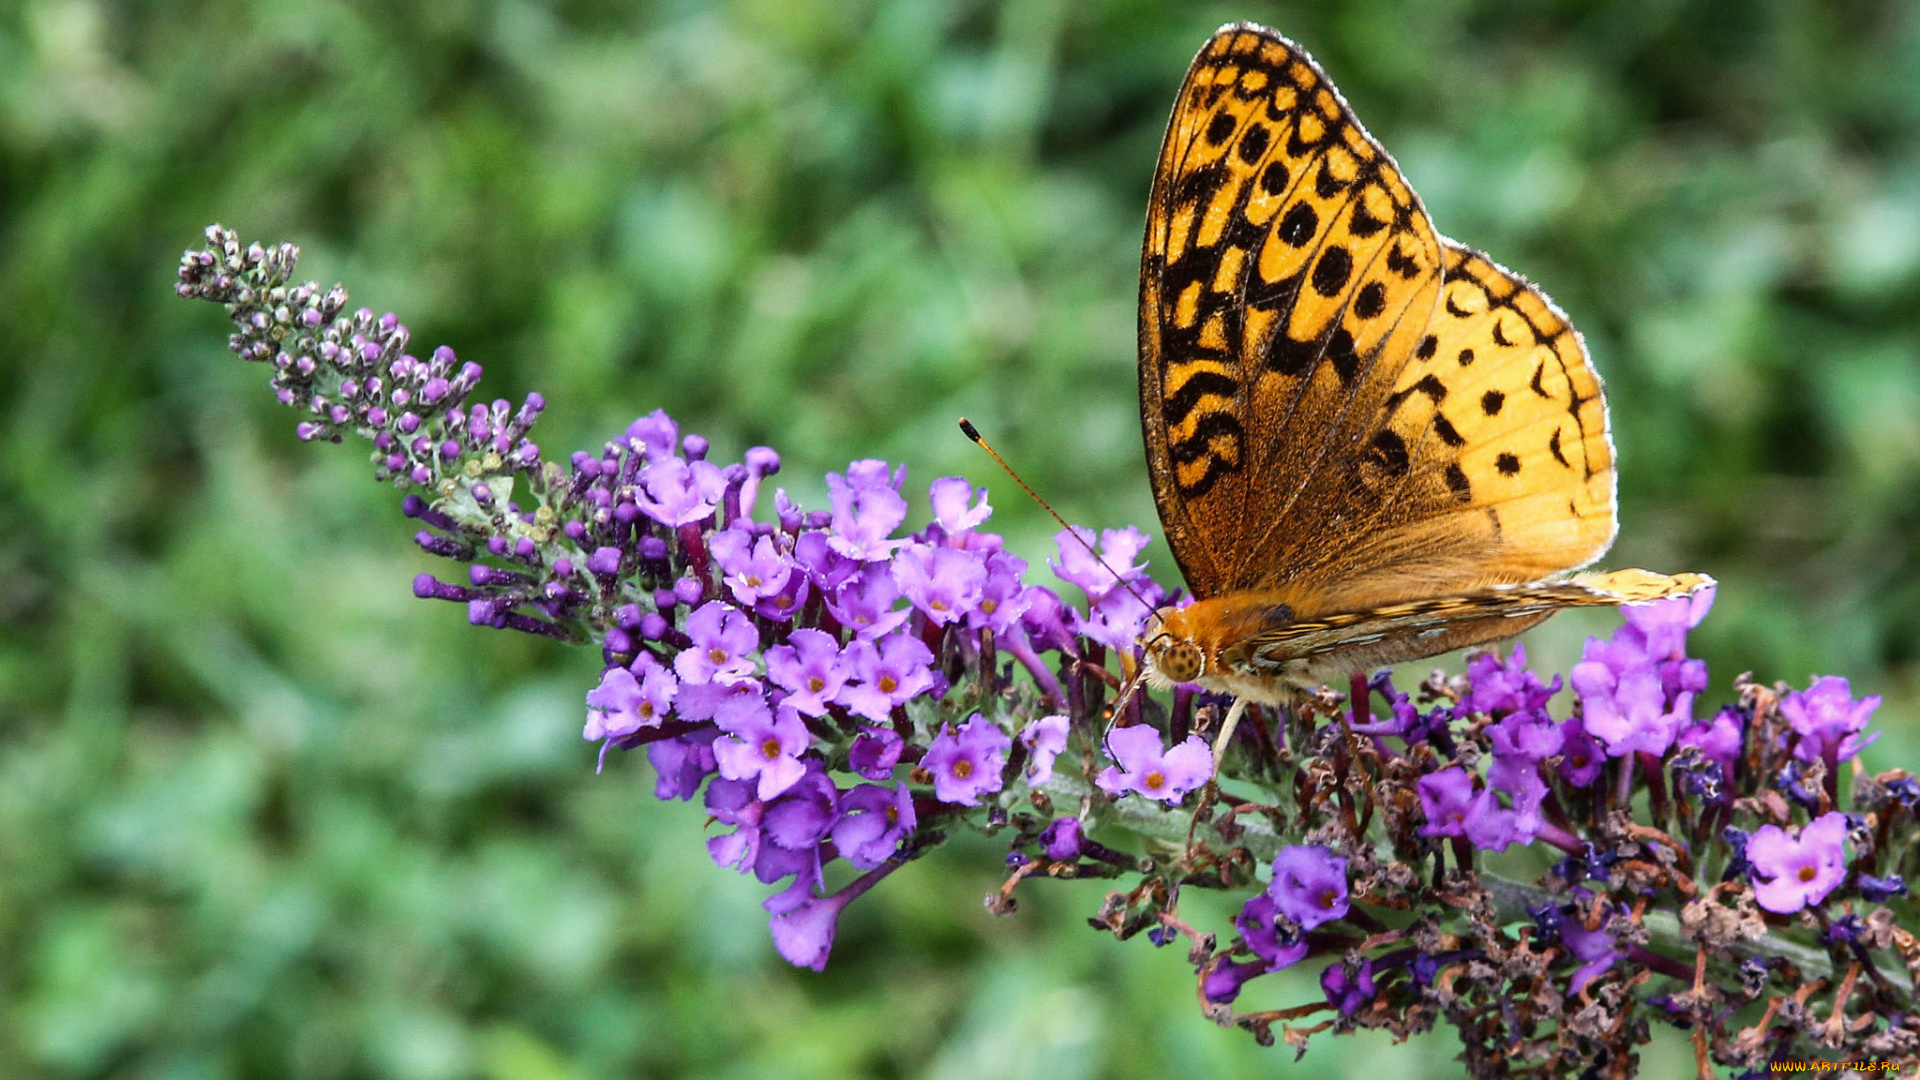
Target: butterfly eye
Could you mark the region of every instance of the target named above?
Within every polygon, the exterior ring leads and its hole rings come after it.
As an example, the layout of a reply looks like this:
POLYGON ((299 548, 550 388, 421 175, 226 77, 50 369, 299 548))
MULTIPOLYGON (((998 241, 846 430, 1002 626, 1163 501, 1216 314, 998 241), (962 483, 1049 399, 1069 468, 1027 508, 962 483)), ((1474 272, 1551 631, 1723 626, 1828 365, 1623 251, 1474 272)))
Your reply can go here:
POLYGON ((1192 682, 1201 675, 1203 668, 1203 656, 1198 646, 1191 641, 1178 641, 1170 644, 1160 651, 1156 664, 1161 673, 1174 682, 1192 682))

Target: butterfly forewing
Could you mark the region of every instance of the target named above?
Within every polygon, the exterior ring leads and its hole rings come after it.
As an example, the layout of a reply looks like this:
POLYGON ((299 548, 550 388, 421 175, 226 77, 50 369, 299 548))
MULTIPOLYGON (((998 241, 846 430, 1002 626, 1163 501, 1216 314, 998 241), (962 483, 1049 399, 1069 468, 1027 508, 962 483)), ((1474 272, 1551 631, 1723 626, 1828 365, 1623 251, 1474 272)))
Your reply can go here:
POLYGON ((1269 31, 1245 25, 1223 29, 1195 59, 1170 122, 1149 209, 1141 282, 1142 411, 1157 504, 1176 558, 1196 596, 1248 588, 1304 565, 1339 540, 1337 523, 1365 510, 1373 496, 1340 472, 1364 454, 1391 391, 1437 307, 1442 270, 1440 242, 1416 197, 1306 53, 1269 31), (1288 528, 1297 519, 1337 525, 1333 530, 1288 528))
POLYGON ((1305 52, 1268 30, 1243 24, 1222 29, 1193 62, 1170 122, 1150 205, 1140 284, 1142 414, 1156 501, 1176 559, 1196 597, 1252 590, 1282 593, 1301 616, 1460 593, 1493 585, 1535 581, 1591 561, 1611 543, 1615 524, 1612 452, 1600 388, 1578 336, 1542 293, 1479 254, 1439 237, 1390 157, 1368 135, 1305 52))

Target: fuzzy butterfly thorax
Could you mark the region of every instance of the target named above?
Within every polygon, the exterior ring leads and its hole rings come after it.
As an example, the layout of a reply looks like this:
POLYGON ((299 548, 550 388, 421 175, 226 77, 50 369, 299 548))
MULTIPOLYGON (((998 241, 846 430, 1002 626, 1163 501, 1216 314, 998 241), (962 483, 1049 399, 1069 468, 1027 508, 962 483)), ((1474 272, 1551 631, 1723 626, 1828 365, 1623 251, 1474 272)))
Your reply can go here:
POLYGON ((1565 577, 1605 553, 1616 532, 1614 455, 1603 392, 1578 332, 1539 289, 1480 254, 1440 235, 1401 173, 1305 51, 1266 27, 1237 23, 1220 29, 1192 63, 1168 124, 1149 205, 1140 277, 1140 379, 1142 419, 1156 508, 1195 603, 1157 612, 1142 640, 1149 680, 1192 683, 1261 703, 1355 670, 1509 638, 1565 607, 1639 602, 1696 591, 1711 579, 1634 570, 1565 577))

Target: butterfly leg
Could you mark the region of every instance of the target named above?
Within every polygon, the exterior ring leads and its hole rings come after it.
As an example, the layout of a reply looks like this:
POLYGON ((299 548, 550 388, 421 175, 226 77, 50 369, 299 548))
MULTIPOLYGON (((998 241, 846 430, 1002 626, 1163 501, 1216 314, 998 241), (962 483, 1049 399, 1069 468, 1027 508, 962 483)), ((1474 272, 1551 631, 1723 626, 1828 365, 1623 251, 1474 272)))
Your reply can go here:
POLYGON ((1216 782, 1224 760, 1224 756, 1239 722, 1244 715, 1248 706, 1248 699, 1244 697, 1236 697, 1226 716, 1215 742, 1213 750, 1213 768, 1216 782))

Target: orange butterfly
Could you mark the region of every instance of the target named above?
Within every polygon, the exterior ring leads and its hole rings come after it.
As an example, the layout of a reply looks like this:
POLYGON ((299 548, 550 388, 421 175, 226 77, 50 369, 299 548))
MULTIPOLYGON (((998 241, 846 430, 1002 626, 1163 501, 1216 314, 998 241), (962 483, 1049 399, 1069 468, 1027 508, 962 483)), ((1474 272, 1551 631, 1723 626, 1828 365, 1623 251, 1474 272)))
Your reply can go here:
POLYGON ((1251 702, 1276 702, 1334 676, 1512 637, 1566 607, 1633 603, 1689 594, 1712 583, 1706 575, 1624 571, 1559 577, 1600 557, 1616 535, 1615 474, 1604 397, 1579 335, 1541 291, 1477 252, 1440 236, 1400 172, 1304 50, 1267 28, 1241 22, 1221 28, 1192 62, 1169 122, 1153 186, 1142 256, 1139 323, 1141 412, 1154 495, 1169 544, 1196 602, 1155 612, 1141 639, 1152 684, 1191 683, 1237 696, 1230 722, 1251 702))

